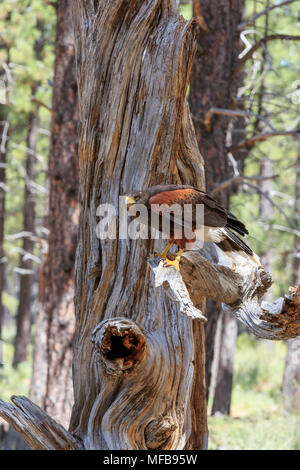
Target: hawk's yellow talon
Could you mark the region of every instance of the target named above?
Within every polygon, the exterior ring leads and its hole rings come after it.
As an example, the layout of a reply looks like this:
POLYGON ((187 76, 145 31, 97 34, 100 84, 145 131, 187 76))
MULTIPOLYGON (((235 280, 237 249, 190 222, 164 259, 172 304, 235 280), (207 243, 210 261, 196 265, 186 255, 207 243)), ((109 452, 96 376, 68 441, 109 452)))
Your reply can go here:
POLYGON ((167 255, 174 242, 172 241, 173 242, 169 242, 165 249, 161 252, 163 253, 157 252, 155 252, 149 256, 149 259, 152 259, 157 256, 163 259, 167 259, 167 255))
POLYGON ((161 257, 167 259, 167 255, 170 249, 174 243, 173 241, 169 242, 168 244, 161 254, 161 257))
POLYGON ((180 270, 180 269, 179 265, 182 254, 183 254, 183 251, 184 250, 180 249, 176 257, 173 261, 168 259, 168 258, 165 259, 164 264, 165 267, 174 266, 179 272, 180 270))
POLYGON ((174 261, 167 259, 166 259, 163 264, 164 267, 169 267, 171 266, 175 267, 178 271, 180 270, 179 265, 179 261, 180 260, 176 259, 174 261))

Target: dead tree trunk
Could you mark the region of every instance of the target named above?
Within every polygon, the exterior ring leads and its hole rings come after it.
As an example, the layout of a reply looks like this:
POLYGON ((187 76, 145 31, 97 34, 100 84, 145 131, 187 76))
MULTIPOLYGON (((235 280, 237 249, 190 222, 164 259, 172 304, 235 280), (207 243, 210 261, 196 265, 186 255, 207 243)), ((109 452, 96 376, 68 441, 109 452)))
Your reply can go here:
POLYGON ((49 169, 49 192, 47 226, 49 230, 49 247, 47 256, 41 269, 39 283, 39 295, 40 307, 36 322, 36 331, 34 349, 33 374, 30 397, 63 425, 68 425, 73 401, 72 370, 72 344, 74 332, 74 263, 77 239, 79 211, 78 194, 78 148, 77 125, 78 121, 77 90, 75 67, 74 37, 72 28, 71 7, 73 2, 69 0, 58 0, 57 5, 57 26, 55 74, 53 88, 52 118, 49 169))
MULTIPOLYGON (((286 411, 293 412, 298 412, 300 408, 300 343, 299 339, 292 339, 287 342, 288 347, 287 351, 284 374, 282 392, 283 405, 286 411)), ((299 222, 300 218, 300 138, 298 141, 298 153, 296 165, 296 182, 295 199, 294 218, 298 231, 300 231, 300 226, 299 222)), ((300 283, 300 237, 295 234, 294 248, 293 271, 293 283, 300 283)))
POLYGON ((95 238, 97 222, 96 212, 99 204, 107 202, 117 204, 119 195, 132 189, 167 182, 189 183, 203 188, 203 166, 195 141, 189 113, 184 103, 195 46, 195 30, 193 22, 188 24, 176 13, 175 2, 169 0, 125 1, 76 2, 75 16, 80 90, 79 88, 82 129, 81 138, 81 191, 82 205, 79 244, 77 255, 76 330, 74 362, 75 403, 70 427, 83 441, 86 448, 143 449, 162 449, 205 448, 207 438, 204 377, 203 332, 202 325, 196 324, 181 314, 176 305, 162 295, 158 295, 145 260, 152 244, 147 241, 112 240, 100 241, 95 238), (97 356, 89 339, 95 327, 97 332, 94 341, 104 356, 98 367, 95 362, 97 356), (128 334, 136 344, 132 352, 124 347, 118 353, 118 344, 124 344, 128 334), (93 276, 96 267, 98 274, 93 276))
MULTIPOLYGON (((189 100, 199 148, 205 163, 205 171, 206 189, 209 193, 215 190, 218 185, 229 179, 232 175, 227 147, 228 119, 225 115, 214 113, 214 109, 232 109, 238 107, 237 94, 238 88, 241 84, 241 75, 233 77, 233 73, 241 48, 240 36, 238 28, 243 16, 244 0, 235 0, 231 2, 224 0, 193 0, 194 15, 202 27, 203 33, 198 37, 197 46, 198 46, 192 73, 189 100)), ((208 393, 211 378, 217 322, 220 312, 220 305, 208 300, 206 311, 208 321, 205 328, 206 360, 206 380, 208 393)), ((231 191, 230 187, 216 195, 223 206, 229 208, 229 198, 231 191)), ((223 389, 229 382, 218 384, 223 389)), ((231 390, 226 394, 220 392, 220 396, 231 395, 231 390)), ((229 346, 230 342, 227 338, 223 345, 229 346)), ((236 347, 234 342, 230 347, 231 352, 236 347)), ((220 376, 227 375, 228 371, 221 372, 220 376)), ((234 336, 231 341, 235 341, 234 336)), ((228 355, 225 350, 224 355, 228 355)))
POLYGON ((23 231, 27 233, 23 241, 23 252, 21 256, 20 267, 20 280, 19 305, 17 315, 17 331, 15 339, 15 347, 14 352, 13 365, 16 366, 20 363, 27 360, 27 350, 31 340, 31 320, 30 316, 31 298, 33 275, 33 266, 32 255, 34 247, 33 235, 35 232, 35 196, 32 184, 35 180, 35 156, 38 134, 38 110, 37 108, 28 115, 28 130, 27 147, 28 149, 26 161, 26 173, 24 203, 24 214, 23 231))
POLYGON ((204 449, 207 441, 204 359, 204 335, 201 310, 204 296, 227 304, 227 309, 260 337, 278 339, 294 337, 300 333, 300 286, 291 289, 290 295, 271 305, 261 305, 259 300, 272 281, 261 267, 249 263, 225 267, 211 245, 202 253, 186 253, 179 273, 176 269, 164 267, 159 258, 155 256, 147 267, 146 259, 152 244, 148 240, 97 239, 97 209, 100 203, 113 203, 117 208, 119 195, 134 188, 167 181, 191 183, 203 189, 203 166, 188 109, 184 102, 195 48, 195 25, 178 17, 174 3, 168 0, 114 0, 108 4, 105 0, 82 1, 76 0, 74 7, 81 120, 80 159, 81 216, 76 275, 76 328, 73 367, 75 401, 69 433, 29 400, 23 397, 12 397, 13 405, 0 400, 0 415, 14 426, 33 449, 204 449))

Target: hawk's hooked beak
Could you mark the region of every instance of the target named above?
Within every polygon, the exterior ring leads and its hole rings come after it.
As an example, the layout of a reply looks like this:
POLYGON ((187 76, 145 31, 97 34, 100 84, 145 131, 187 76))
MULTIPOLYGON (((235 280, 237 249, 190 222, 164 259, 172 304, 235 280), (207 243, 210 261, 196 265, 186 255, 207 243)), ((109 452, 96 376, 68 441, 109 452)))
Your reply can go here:
POLYGON ((135 200, 133 197, 127 196, 126 197, 126 202, 128 207, 129 207, 137 202, 135 200))

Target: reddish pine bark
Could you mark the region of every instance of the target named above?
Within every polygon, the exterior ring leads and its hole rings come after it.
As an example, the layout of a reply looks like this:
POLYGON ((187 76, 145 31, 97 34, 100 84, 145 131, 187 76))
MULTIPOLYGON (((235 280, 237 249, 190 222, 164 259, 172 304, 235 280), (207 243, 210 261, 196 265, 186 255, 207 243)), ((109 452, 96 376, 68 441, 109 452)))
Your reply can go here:
POLYGON ((39 282, 39 291, 40 311, 37 319, 34 352, 33 377, 31 387, 31 398, 62 424, 68 425, 73 401, 72 370, 72 345, 74 329, 74 309, 73 305, 74 287, 74 265, 78 225, 78 173, 77 152, 78 148, 77 129, 78 116, 77 99, 77 87, 75 75, 75 66, 74 43, 71 14, 71 0, 59 0, 57 4, 57 26, 55 74, 53 86, 52 123, 49 168, 49 188, 48 211, 49 247, 48 254, 41 270, 39 282))

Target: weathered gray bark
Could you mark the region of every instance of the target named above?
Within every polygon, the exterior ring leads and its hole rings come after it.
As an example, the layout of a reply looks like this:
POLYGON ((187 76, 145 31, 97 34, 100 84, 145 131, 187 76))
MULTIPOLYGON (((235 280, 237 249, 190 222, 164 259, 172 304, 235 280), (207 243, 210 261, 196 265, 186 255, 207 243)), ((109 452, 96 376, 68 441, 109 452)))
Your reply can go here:
POLYGON ((49 163, 49 180, 48 213, 46 224, 49 230, 49 246, 47 255, 40 272, 39 285, 39 298, 40 306, 36 321, 36 330, 34 348, 33 373, 30 397, 54 418, 65 426, 69 423, 73 401, 72 366, 72 344, 75 324, 74 315, 74 265, 77 240, 79 209, 78 194, 79 179, 78 174, 78 109, 77 86, 75 71, 74 37, 72 25, 71 10, 73 2, 69 0, 58 0, 57 5, 57 32, 55 52, 56 56, 53 88, 51 136, 49 163))
POLYGON ((166 182, 183 182, 203 187, 203 167, 196 143, 189 114, 184 102, 195 46, 195 33, 193 23, 187 23, 178 17, 173 2, 160 0, 139 2, 123 1, 76 2, 76 24, 82 123, 81 152, 81 187, 82 205, 78 254, 77 258, 76 333, 74 356, 75 403, 70 428, 82 438, 87 448, 144 449, 150 448, 175 449, 205 447, 207 431, 205 413, 196 421, 199 406, 205 409, 205 396, 198 396, 204 389, 202 372, 204 361, 202 354, 203 333, 200 326, 192 324, 192 320, 182 315, 176 305, 155 290, 151 274, 144 264, 151 245, 148 241, 100 241, 95 238, 96 210, 100 203, 117 203, 119 194, 135 188, 166 182), (108 331, 114 328, 114 317, 130 317, 128 328, 129 332, 142 328, 145 336, 145 357, 129 371, 123 371, 123 360, 117 361, 115 375, 105 373, 96 365, 91 343, 88 339, 97 324, 107 324, 108 331), (97 277, 90 277, 96 265, 100 270, 97 277), (194 366, 200 376, 195 384, 194 366), (196 395, 202 402, 196 403, 196 395))
MULTIPOLYGON (((292 339, 287 342, 287 351, 284 374, 283 380, 282 393, 283 405, 285 409, 290 412, 298 412, 300 408, 300 343, 299 339, 292 339)), ((299 222, 300 218, 300 140, 298 140, 298 155, 296 165, 296 179, 295 196, 294 219, 299 232, 300 230, 300 226, 299 222)), ((295 234, 294 245, 293 274, 293 283, 300 283, 300 237, 295 234)))

